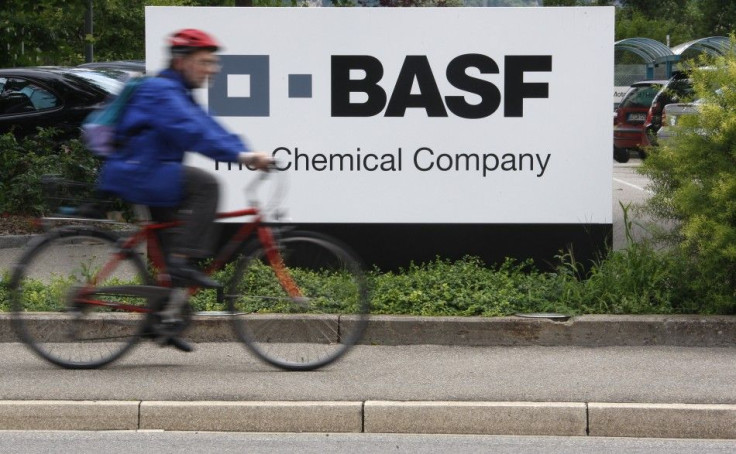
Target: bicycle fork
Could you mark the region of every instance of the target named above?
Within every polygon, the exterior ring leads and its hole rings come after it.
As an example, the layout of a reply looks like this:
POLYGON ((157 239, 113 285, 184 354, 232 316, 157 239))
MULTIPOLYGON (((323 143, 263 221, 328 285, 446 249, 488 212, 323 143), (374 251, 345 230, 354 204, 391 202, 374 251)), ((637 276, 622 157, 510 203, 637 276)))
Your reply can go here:
POLYGON ((259 238, 264 247, 267 259, 275 273, 281 285, 290 297, 297 301, 303 300, 304 298, 298 286, 285 266, 280 252, 277 246, 273 233, 268 229, 261 228, 258 231, 259 238))

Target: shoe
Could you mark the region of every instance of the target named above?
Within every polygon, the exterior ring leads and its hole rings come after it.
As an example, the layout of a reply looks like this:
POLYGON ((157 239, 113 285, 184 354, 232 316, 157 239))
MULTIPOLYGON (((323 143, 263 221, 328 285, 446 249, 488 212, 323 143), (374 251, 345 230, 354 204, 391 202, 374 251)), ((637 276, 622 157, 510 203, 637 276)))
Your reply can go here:
POLYGON ((172 337, 174 336, 163 339, 165 340, 159 345, 164 346, 171 346, 183 352, 189 353, 193 351, 194 347, 189 343, 178 337, 172 337))
POLYGON ((168 270, 174 287, 183 287, 192 285, 204 288, 217 289, 223 287, 220 283, 214 280, 202 272, 188 265, 182 264, 176 264, 172 263, 168 270))

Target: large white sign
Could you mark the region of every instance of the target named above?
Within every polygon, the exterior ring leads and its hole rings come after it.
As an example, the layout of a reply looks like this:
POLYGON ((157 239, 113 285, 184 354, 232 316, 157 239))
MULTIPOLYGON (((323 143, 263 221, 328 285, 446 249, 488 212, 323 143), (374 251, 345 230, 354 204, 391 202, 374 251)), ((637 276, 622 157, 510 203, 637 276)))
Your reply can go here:
MULTIPOLYGON (((230 129, 243 135, 255 149, 274 153, 289 174, 290 190, 285 204, 293 221, 328 223, 562 223, 611 224, 612 215, 612 131, 610 95, 613 86, 614 12, 612 7, 553 8, 196 8, 146 7, 146 45, 148 70, 154 72, 167 64, 165 38, 179 28, 198 28, 214 34, 223 44, 221 72, 212 87, 197 96, 230 129)), ((243 207, 242 187, 253 173, 196 157, 191 162, 217 173, 226 189, 222 209, 243 207)))

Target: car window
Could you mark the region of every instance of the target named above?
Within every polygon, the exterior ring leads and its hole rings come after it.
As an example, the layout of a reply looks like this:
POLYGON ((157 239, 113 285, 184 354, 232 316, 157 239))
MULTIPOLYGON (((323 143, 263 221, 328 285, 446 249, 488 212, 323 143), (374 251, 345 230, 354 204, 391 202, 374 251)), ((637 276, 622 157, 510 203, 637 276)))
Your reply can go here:
POLYGON ((678 80, 674 80, 663 90, 659 97, 662 97, 661 102, 664 104, 674 103, 686 101, 691 99, 694 93, 692 82, 688 79, 680 79, 678 80))
POLYGON ((54 108, 61 104, 58 98, 53 93, 42 87, 25 79, 17 78, 8 78, 3 81, 0 93, 0 115, 5 115, 29 112, 54 108))
POLYGON ((631 88, 622 101, 619 107, 650 107, 654 98, 661 88, 661 85, 654 85, 635 86, 631 88))

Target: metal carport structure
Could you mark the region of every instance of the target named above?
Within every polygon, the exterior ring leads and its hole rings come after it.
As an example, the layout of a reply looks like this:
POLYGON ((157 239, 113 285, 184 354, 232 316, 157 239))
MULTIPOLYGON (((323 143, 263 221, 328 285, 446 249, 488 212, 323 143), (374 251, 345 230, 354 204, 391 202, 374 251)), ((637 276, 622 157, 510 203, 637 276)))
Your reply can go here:
POLYGON ((615 42, 615 51, 621 51, 635 54, 640 58, 641 62, 646 68, 645 73, 641 75, 640 79, 645 79, 649 80, 655 78, 655 68, 660 67, 664 64, 664 74, 660 77, 669 78, 673 70, 673 65, 681 58, 679 54, 675 54, 671 49, 661 42, 648 38, 638 38, 628 38, 615 42))
POLYGON ((728 37, 722 36, 713 36, 711 37, 701 38, 680 44, 672 48, 673 53, 680 56, 683 59, 694 58, 701 54, 706 54, 712 56, 718 56, 726 54, 730 48, 730 41, 728 37))

